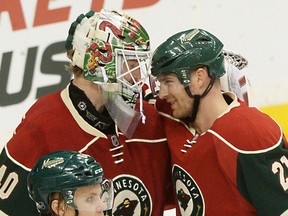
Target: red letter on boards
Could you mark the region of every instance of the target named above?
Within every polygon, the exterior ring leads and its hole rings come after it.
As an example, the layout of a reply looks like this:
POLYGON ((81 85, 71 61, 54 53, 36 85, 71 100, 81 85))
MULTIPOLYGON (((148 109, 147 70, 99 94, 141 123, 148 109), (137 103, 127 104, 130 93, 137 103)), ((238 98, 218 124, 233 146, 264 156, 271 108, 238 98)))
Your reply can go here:
POLYGON ((66 7, 50 10, 48 9, 49 1, 51 0, 38 0, 38 1, 35 14, 34 22, 33 26, 38 26, 53 23, 55 23, 68 20, 69 16, 70 8, 72 7, 66 7))

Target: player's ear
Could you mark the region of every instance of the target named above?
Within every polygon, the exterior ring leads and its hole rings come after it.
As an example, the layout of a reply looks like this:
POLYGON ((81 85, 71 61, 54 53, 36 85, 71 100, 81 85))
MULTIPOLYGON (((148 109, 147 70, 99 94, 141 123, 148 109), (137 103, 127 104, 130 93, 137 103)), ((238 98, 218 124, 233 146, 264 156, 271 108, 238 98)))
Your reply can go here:
POLYGON ((198 68, 195 72, 197 78, 197 82, 201 82, 201 83, 205 81, 206 81, 207 78, 209 78, 208 71, 209 70, 205 67, 202 67, 198 68))
POLYGON ((203 87, 201 86, 206 86, 207 79, 211 80, 209 78, 208 72, 206 68, 207 67, 200 67, 192 71, 191 76, 190 74, 191 83, 193 83, 193 85, 198 87, 199 88, 203 87))
POLYGON ((53 212, 57 215, 62 216, 64 216, 66 211, 66 207, 64 203, 65 202, 61 202, 58 200, 53 200, 51 203, 51 208, 53 212))

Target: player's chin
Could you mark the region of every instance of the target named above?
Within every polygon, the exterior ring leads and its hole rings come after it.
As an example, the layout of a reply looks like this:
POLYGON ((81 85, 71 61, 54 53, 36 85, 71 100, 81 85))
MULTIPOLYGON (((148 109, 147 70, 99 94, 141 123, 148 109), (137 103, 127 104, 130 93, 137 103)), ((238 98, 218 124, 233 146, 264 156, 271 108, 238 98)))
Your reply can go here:
POLYGON ((185 114, 184 116, 183 113, 179 112, 179 110, 173 110, 172 114, 174 118, 181 119, 185 118, 185 114))

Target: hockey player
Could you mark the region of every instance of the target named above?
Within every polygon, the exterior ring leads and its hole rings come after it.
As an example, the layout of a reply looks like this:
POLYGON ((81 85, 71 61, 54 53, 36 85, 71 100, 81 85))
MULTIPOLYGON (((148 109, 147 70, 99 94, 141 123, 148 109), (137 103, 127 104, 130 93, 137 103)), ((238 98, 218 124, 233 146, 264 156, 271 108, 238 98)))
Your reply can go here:
POLYGON ((288 214, 288 187, 287 183, 288 169, 288 144, 279 125, 267 115, 237 99, 236 95, 231 92, 222 93, 220 85, 220 77, 225 74, 224 65, 223 44, 213 35, 203 29, 193 29, 180 32, 172 36, 160 45, 153 54, 152 63, 152 74, 157 77, 160 82, 160 93, 156 105, 159 112, 163 115, 166 134, 171 154, 172 172, 177 200, 177 215, 203 215, 207 216, 224 215, 243 216, 256 215, 267 216, 288 214))
POLYGON ((36 162, 28 176, 27 181, 27 187, 31 198, 35 203, 38 210, 41 216, 79 216, 83 215, 88 216, 101 216, 105 214, 103 212, 112 209, 113 199, 113 184, 111 179, 105 179, 103 169, 101 165, 88 155, 73 151, 56 151, 42 157, 36 162))
POLYGON ((85 15, 81 15, 71 25, 66 42, 67 54, 72 63, 67 68, 73 75, 73 79, 67 88, 39 99, 28 111, 9 142, 5 146, 0 157, 1 182, 0 205, 0 210, 8 215, 19 216, 27 215, 31 216, 37 214, 34 204, 28 195, 26 185, 26 178, 36 160, 42 156, 56 150, 70 150, 91 155, 103 166, 107 178, 113 179, 115 195, 114 205, 111 214, 116 215, 150 215, 158 216, 163 214, 164 208, 165 192, 170 176, 170 164, 168 148, 160 117, 154 107, 143 100, 142 88, 146 82, 151 55, 148 35, 144 28, 133 18, 115 11, 102 10, 98 13, 91 11, 85 15), (15 203, 21 203, 16 210, 15 203))

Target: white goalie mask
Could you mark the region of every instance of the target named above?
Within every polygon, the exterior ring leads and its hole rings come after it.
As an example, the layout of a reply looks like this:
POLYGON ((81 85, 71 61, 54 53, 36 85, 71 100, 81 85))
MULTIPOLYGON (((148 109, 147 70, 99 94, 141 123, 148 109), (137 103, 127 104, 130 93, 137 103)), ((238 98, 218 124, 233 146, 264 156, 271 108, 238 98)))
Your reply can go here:
MULTIPOLYGON (((108 98, 106 106, 107 110, 122 132, 125 133, 125 126, 133 121, 137 125, 136 121, 133 120, 123 121, 122 118, 127 119, 132 115, 132 119, 140 114, 142 117, 142 122, 145 122, 145 117, 143 113, 142 87, 148 78, 151 55, 149 35, 139 22, 133 18, 119 12, 102 9, 99 13, 92 11, 84 15, 82 13, 71 25, 66 43, 66 47, 67 51, 73 51, 72 64, 77 66, 82 69, 84 78, 102 86, 108 98), (138 98, 140 99, 140 110, 138 112, 133 109, 138 98), (115 93, 121 96, 119 98, 115 93)), ((132 136, 131 132, 126 136, 132 136)))
POLYGON ((221 88, 224 91, 229 91, 235 93, 238 98, 244 101, 249 105, 251 105, 252 89, 252 88, 246 74, 245 69, 248 65, 248 61, 242 56, 231 51, 224 50, 223 52, 225 61, 225 67, 226 73, 220 78, 221 88))
POLYGON ((149 70, 151 58, 151 52, 132 51, 116 49, 115 51, 116 61, 116 79, 124 86, 130 89, 134 92, 138 92, 138 93, 142 91, 142 87, 144 83, 148 81, 149 73, 150 75, 149 70), (123 65, 127 70, 128 71, 124 72, 123 71, 123 65))

